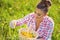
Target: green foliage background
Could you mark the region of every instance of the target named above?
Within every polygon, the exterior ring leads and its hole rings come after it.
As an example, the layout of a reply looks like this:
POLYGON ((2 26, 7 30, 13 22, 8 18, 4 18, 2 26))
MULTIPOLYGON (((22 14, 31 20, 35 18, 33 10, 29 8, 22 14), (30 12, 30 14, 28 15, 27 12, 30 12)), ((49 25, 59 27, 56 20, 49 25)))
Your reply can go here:
MULTIPOLYGON (((22 18, 26 15, 34 11, 35 11, 36 6, 40 0, 0 0, 0 40, 19 40, 18 30, 22 27, 16 27, 15 29, 11 29, 9 26, 9 22, 12 20, 14 20, 22 18)), ((52 1, 52 5, 51 8, 48 13, 49 13, 49 16, 53 18, 55 23, 54 30, 52 38, 52 40, 60 40, 60 0, 50 0, 52 1)), ((24 27, 25 27, 25 25, 21 26, 24 27)))

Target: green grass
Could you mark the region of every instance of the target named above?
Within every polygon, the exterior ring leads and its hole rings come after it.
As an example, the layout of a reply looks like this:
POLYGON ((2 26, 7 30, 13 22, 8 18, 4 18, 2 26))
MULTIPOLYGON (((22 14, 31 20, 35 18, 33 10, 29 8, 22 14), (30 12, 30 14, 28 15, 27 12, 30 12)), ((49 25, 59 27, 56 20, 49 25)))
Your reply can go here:
MULTIPOLYGON (((24 25, 20 27, 16 27, 15 29, 11 29, 9 26, 9 22, 12 20, 14 20, 22 18, 26 15, 34 11, 35 11, 36 5, 38 4, 39 0, 0 0, 0 40, 19 40, 18 30, 22 27, 26 28, 24 26, 26 25, 24 25)), ((51 8, 48 13, 49 13, 49 16, 52 17, 55 23, 54 28, 53 37, 52 35, 52 40, 60 40, 60 31, 59 33, 60 29, 60 0, 52 0, 52 4, 51 8)))

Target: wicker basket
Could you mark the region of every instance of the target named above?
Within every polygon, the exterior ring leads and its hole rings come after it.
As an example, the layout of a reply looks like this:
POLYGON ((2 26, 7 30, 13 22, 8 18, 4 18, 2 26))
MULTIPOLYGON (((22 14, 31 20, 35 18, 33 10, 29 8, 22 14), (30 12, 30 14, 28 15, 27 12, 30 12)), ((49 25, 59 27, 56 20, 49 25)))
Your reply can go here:
POLYGON ((29 31, 28 29, 22 28, 19 30, 19 39, 22 40, 36 40, 38 34, 34 31, 32 30, 29 31), (34 34, 36 36, 33 38, 27 38, 20 33, 23 31, 28 32, 28 31, 34 34))

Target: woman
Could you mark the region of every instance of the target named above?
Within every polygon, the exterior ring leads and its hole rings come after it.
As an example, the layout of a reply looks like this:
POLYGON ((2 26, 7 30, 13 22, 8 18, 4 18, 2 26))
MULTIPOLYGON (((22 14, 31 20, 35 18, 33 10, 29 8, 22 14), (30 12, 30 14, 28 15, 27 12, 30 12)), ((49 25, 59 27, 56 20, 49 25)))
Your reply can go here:
POLYGON ((51 5, 51 2, 48 0, 42 0, 37 6, 35 12, 31 13, 23 18, 18 20, 14 20, 10 22, 10 27, 15 28, 16 26, 20 26, 24 24, 27 24, 30 29, 31 30, 32 30, 36 31, 39 35, 37 39, 42 40, 51 40, 51 36, 54 28, 54 23, 52 19, 53 18, 50 18, 47 14, 48 10, 51 5))

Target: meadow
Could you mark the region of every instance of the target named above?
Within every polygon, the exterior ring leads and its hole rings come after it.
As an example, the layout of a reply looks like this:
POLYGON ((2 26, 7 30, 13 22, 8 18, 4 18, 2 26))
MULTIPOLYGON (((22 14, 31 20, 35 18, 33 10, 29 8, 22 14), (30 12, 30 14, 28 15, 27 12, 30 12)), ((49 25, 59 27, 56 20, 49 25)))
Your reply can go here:
MULTIPOLYGON (((21 28, 25 28, 26 25, 21 26, 17 27, 14 29, 10 28, 9 24, 11 20, 16 20, 22 18, 28 14, 34 11, 35 11, 36 6, 40 0, 0 0, 0 40, 19 40, 18 30, 21 28)), ((55 25, 54 24, 54 29, 52 37, 52 40, 60 40, 60 0, 50 0, 52 1, 52 5, 48 13, 49 16, 53 18, 55 25)))

